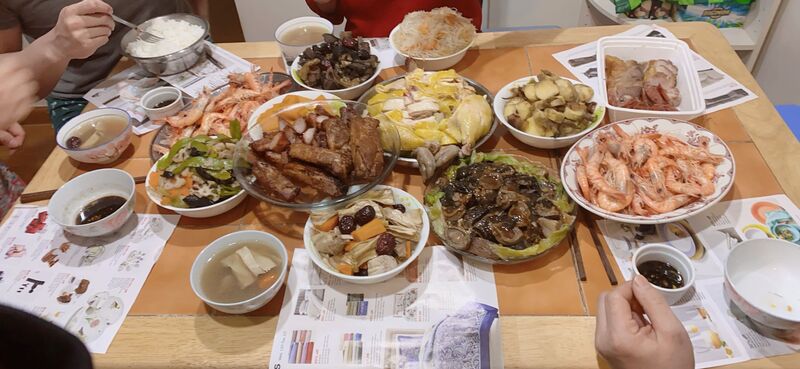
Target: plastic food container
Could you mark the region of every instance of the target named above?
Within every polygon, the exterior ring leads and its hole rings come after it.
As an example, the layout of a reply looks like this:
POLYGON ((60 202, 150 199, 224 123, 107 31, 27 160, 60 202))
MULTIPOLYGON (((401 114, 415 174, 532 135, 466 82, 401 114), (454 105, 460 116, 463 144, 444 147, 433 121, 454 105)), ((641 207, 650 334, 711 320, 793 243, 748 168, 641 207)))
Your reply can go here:
POLYGON ((703 98, 701 86, 688 45, 684 41, 651 37, 605 37, 598 40, 597 47, 598 76, 600 87, 598 93, 601 101, 607 104, 608 113, 612 122, 634 118, 653 117, 660 117, 684 120, 689 120, 702 115, 706 108, 705 99, 703 98), (681 94, 682 101, 677 111, 665 111, 643 110, 618 107, 608 104, 608 97, 606 85, 605 62, 605 55, 610 55, 626 60, 634 60, 638 62, 644 62, 656 59, 664 59, 670 61, 678 67, 678 88, 681 94))

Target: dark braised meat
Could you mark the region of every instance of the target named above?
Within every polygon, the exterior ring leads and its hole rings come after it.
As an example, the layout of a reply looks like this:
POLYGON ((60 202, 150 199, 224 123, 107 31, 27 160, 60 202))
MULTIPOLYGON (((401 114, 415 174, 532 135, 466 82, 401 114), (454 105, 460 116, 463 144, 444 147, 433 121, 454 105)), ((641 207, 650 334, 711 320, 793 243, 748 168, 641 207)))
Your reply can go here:
POLYGON ((289 157, 324 167, 335 176, 341 179, 347 178, 350 172, 350 160, 340 153, 332 150, 316 147, 302 143, 295 143, 290 146, 289 151, 289 157))
POLYGON ((274 132, 264 133, 262 138, 250 144, 251 149, 259 153, 264 153, 268 151, 280 152, 285 150, 290 143, 284 134, 279 131, 274 132))
POLYGON ((308 48, 300 55, 298 75, 303 82, 310 87, 331 90, 347 88, 360 84, 372 77, 379 63, 378 58, 370 53, 369 43, 353 37, 350 32, 343 32, 340 39, 331 34, 325 34, 323 43, 308 48))
POLYGON ((350 127, 351 145, 354 170, 354 177, 361 179, 372 179, 380 175, 384 167, 383 152, 381 145, 379 129, 379 121, 374 118, 354 116, 350 122, 350 127))
POLYGON ((295 162, 288 162, 282 169, 283 173, 290 179, 312 187, 330 196, 339 196, 343 194, 344 188, 342 182, 319 169, 295 162))
POLYGON ((339 150, 349 144, 351 135, 349 126, 342 119, 336 118, 329 118, 322 122, 322 127, 325 133, 327 148, 334 150, 339 150))
POLYGON ((291 201, 300 193, 300 188, 293 183, 274 166, 263 160, 258 160, 253 163, 252 168, 253 173, 258 183, 263 187, 276 194, 286 201, 291 201))

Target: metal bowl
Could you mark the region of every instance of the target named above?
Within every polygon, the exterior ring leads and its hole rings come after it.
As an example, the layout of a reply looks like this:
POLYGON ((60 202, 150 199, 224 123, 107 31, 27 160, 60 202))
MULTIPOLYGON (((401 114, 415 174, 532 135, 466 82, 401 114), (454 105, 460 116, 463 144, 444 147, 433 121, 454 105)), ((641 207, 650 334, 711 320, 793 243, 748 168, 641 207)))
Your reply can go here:
POLYGON ((194 66, 205 56, 207 45, 205 40, 208 35, 209 24, 203 19, 194 15, 188 14, 172 14, 151 19, 139 25, 145 30, 155 19, 167 19, 184 21, 201 27, 204 31, 203 35, 191 45, 184 49, 163 56, 142 58, 134 56, 127 52, 128 44, 137 39, 137 32, 134 30, 130 30, 122 37, 121 46, 123 54, 136 62, 142 68, 146 71, 158 76, 175 74, 183 72, 194 66))
MULTIPOLYGON (((375 85, 362 95, 358 100, 358 102, 368 106, 367 102, 377 93, 377 87, 391 83, 399 79, 407 77, 403 74, 389 79, 375 85)), ((461 76, 469 85, 473 87, 478 95, 485 96, 489 105, 493 106, 494 97, 488 89, 479 83, 473 80, 463 76, 461 76)), ((398 165, 406 166, 415 168, 418 167, 418 163, 415 157, 409 151, 401 151, 398 161, 398 165)), ((475 145, 472 151, 477 151, 477 149, 492 137, 498 125, 498 121, 496 116, 493 116, 493 120, 489 132, 478 140, 475 145)), ((428 73, 435 73, 433 72, 425 72, 428 73)))

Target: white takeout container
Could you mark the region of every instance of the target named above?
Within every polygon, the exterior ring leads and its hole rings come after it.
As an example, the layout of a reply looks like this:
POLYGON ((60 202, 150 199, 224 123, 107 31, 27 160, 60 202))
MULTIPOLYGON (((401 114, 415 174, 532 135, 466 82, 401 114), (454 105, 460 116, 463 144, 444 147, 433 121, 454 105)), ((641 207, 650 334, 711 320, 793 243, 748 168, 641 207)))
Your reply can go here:
POLYGON ((59 188, 52 197, 48 205, 48 214, 50 219, 68 232, 78 236, 89 237, 96 237, 115 232, 123 226, 134 211, 135 199, 135 182, 132 176, 126 172, 118 169, 97 169, 74 178, 59 188), (120 208, 110 215, 95 222, 83 225, 77 225, 75 221, 81 210, 90 203, 105 196, 120 196, 127 200, 120 208))
POLYGON ((267 304, 277 293, 286 280, 289 258, 284 244, 274 235, 260 231, 248 230, 231 233, 217 239, 203 249, 193 262, 190 273, 190 285, 196 296, 214 309, 231 314, 242 314, 254 311, 267 304), (216 302, 207 297, 201 287, 202 272, 209 260, 217 253, 235 244, 240 244, 247 242, 254 242, 268 245, 280 258, 279 263, 280 273, 278 278, 273 285, 263 291, 253 298, 239 302, 229 303, 222 303, 216 302))
POLYGON ((166 86, 162 87, 159 87, 149 91, 140 99, 140 105, 145 112, 148 118, 153 121, 176 115, 178 113, 184 108, 184 103, 182 97, 182 92, 178 89, 173 87, 166 86), (160 103, 169 100, 175 100, 170 104, 160 108, 156 108, 154 107, 160 103))
POLYGON ((79 115, 73 118, 63 125, 57 133, 56 138, 57 144, 67 153, 69 157, 77 161, 90 164, 106 164, 116 161, 130 144, 132 135, 132 124, 130 115, 126 112, 120 109, 114 108, 100 108, 79 115), (82 149, 71 149, 67 147, 67 141, 72 130, 85 121, 105 115, 114 115, 122 117, 126 119, 128 123, 126 127, 117 137, 106 143, 92 148, 82 149))
POLYGON ((291 66, 291 75, 294 81, 307 90, 314 91, 320 93, 330 93, 344 100, 356 100, 370 88, 374 83, 381 71, 380 66, 376 67, 374 74, 367 80, 355 86, 347 88, 334 90, 328 90, 313 88, 304 83, 299 76, 298 72, 301 67, 299 63, 300 58, 297 56, 291 66))
POLYGON ((447 56, 432 58, 413 57, 402 52, 394 43, 394 36, 399 26, 397 26, 391 30, 389 37, 389 41, 392 48, 400 55, 415 62, 418 67, 426 71, 435 71, 447 69, 455 65, 463 59, 469 49, 474 43, 476 37, 465 47, 453 54, 447 56))
POLYGON ((757 328, 780 338, 800 343, 800 268, 800 245, 778 239, 761 238, 748 240, 740 243, 729 253, 725 267, 725 292, 736 306, 755 323, 757 328))
POLYGON ((648 244, 637 249, 632 258, 635 275, 641 275, 638 269, 639 264, 649 261, 659 261, 667 263, 675 268, 683 277, 685 283, 683 287, 675 289, 667 289, 654 285, 650 284, 662 294, 669 305, 674 305, 691 289, 694 284, 695 278, 695 269, 690 259, 683 253, 679 250, 671 246, 664 244, 648 244))
POLYGON ((242 202, 247 196, 247 192, 243 189, 237 194, 221 202, 208 206, 196 208, 180 208, 161 204, 162 196, 150 184, 150 174, 157 172, 157 161, 149 171, 145 181, 145 186, 146 192, 151 201, 163 208, 173 211, 178 214, 192 218, 208 218, 222 214, 234 208, 242 202))
POLYGON ((634 118, 651 117, 660 117, 686 120, 690 120, 703 114, 706 109, 705 100, 702 93, 702 87, 693 60, 691 50, 685 42, 678 40, 653 37, 622 37, 613 36, 600 38, 597 43, 597 71, 598 75, 600 100, 607 105, 609 116, 612 122, 634 118), (632 109, 613 106, 608 103, 608 95, 606 86, 605 55, 613 56, 626 60, 634 60, 640 63, 656 59, 663 59, 671 61, 678 69, 678 76, 677 85, 682 99, 677 111, 661 111, 632 109))

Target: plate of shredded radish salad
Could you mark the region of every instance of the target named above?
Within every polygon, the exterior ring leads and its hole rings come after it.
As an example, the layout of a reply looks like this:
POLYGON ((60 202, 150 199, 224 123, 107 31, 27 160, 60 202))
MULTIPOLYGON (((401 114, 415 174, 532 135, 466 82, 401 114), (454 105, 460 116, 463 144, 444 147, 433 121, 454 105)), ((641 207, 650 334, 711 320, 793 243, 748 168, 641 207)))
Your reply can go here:
POLYGON ((236 143, 241 139, 242 133, 240 122, 235 120, 230 123, 230 135, 200 136, 179 139, 161 159, 152 167, 147 179, 148 194, 162 206, 181 208, 201 208, 220 203, 240 193, 242 188, 233 175, 233 160, 236 143))

